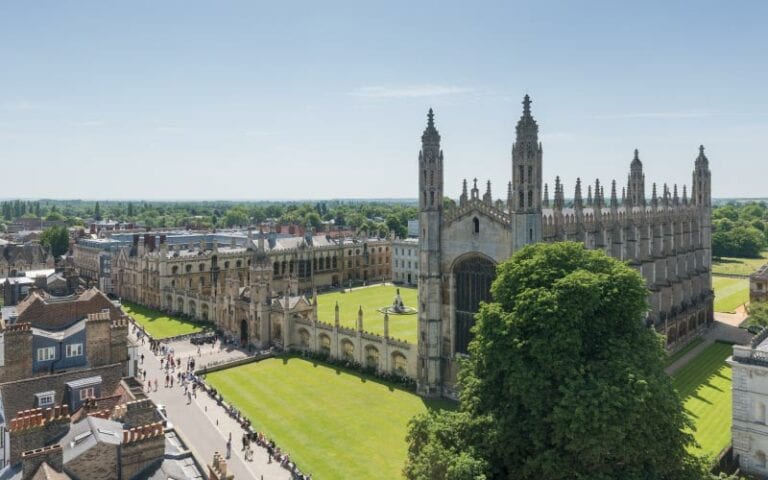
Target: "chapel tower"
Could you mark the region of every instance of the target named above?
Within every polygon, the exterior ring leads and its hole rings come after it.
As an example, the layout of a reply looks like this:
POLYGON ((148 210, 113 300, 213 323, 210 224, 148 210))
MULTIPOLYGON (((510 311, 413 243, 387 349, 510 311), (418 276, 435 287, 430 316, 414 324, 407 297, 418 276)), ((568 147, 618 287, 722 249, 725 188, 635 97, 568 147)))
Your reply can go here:
POLYGON ((434 124, 434 113, 430 107, 427 126, 422 136, 422 146, 419 156, 419 223, 421 231, 419 245, 419 300, 420 304, 418 309, 419 325, 417 379, 419 393, 426 396, 441 395, 441 386, 442 382, 440 341, 442 328, 441 259, 441 228, 443 209, 443 153, 440 148, 440 136, 434 124))
POLYGON ((543 155, 542 146, 538 139, 538 126, 531 114, 531 101, 529 95, 525 95, 523 102, 523 113, 516 127, 516 139, 512 149, 512 188, 513 192, 512 207, 513 219, 515 226, 515 242, 514 249, 516 250, 529 243, 540 241, 542 236, 541 230, 542 188, 542 159, 543 155))
POLYGON ((645 176, 643 172, 643 165, 639 158, 639 153, 636 148, 634 151, 634 157, 630 166, 630 172, 628 180, 627 193, 626 199, 631 207, 644 207, 646 203, 645 196, 645 176))
MULTIPOLYGON (((698 208, 701 242, 704 247, 704 253, 702 261, 703 265, 706 269, 711 269, 711 174, 709 167, 708 159, 704 152, 704 146, 700 145, 699 150, 699 154, 695 161, 695 166, 692 177, 692 189, 691 202, 698 208)), ((708 286, 711 290, 711 275, 709 276, 710 284, 708 286)))

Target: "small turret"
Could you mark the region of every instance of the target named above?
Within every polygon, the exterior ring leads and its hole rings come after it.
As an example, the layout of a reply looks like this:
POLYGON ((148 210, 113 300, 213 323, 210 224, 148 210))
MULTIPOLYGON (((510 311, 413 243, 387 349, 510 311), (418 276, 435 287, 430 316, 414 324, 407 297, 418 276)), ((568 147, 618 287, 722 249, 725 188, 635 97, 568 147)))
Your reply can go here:
POLYGON ((334 325, 338 328, 340 324, 340 314, 338 301, 335 302, 334 313, 334 325))
POLYGON ((655 210, 658 206, 657 187, 655 181, 652 185, 652 190, 651 205, 655 210))
POLYGON ((549 208, 550 205, 549 200, 548 184, 546 182, 544 185, 544 194, 543 201, 542 203, 544 208, 549 208))
POLYGON ((574 208, 578 210, 583 209, 583 203, 581 187, 581 182, 580 178, 577 178, 576 183, 574 195, 574 208))
POLYGON ((564 204, 564 195, 563 188, 560 182, 560 177, 556 175, 555 186, 555 190, 554 209, 558 211, 562 211, 564 204))
POLYGON ((587 206, 592 207, 593 203, 592 190, 592 186, 590 185, 588 185, 588 191, 587 202, 587 206))
POLYGON ((483 201, 486 205, 491 206, 492 204, 491 183, 490 179, 487 182, 487 188, 485 193, 483 197, 483 201))
POLYGON ((612 179, 611 197, 610 202, 610 206, 612 210, 616 210, 618 207, 618 202, 616 185, 616 181, 612 179))
POLYGON ((465 178, 462 183, 462 192, 460 198, 460 206, 461 206, 465 205, 468 199, 468 192, 467 181, 465 178))

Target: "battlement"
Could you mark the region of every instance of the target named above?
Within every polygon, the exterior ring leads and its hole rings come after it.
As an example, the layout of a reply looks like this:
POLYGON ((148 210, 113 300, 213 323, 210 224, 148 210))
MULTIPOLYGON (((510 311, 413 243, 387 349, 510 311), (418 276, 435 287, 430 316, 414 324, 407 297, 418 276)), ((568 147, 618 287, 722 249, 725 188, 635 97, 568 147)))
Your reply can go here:
POLYGON ((160 421, 155 423, 149 424, 138 427, 132 428, 129 430, 123 430, 123 445, 134 444, 146 440, 159 437, 164 435, 164 430, 163 425, 160 421))
POLYGON ((68 423, 70 419, 69 411, 67 405, 63 405, 46 408, 45 410, 38 408, 19 411, 16 418, 11 419, 8 430, 11 432, 18 432, 40 426, 44 426, 49 423, 54 422, 64 421, 68 423))

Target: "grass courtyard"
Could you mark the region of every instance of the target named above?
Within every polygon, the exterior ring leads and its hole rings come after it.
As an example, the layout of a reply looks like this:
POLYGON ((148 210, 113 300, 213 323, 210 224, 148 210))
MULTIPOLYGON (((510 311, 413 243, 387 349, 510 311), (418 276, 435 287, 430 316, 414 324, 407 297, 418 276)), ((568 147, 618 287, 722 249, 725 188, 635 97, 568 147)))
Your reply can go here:
POLYGON ((755 259, 728 257, 714 258, 713 259, 712 271, 714 275, 721 274, 748 275, 752 274, 761 266, 768 263, 768 251, 762 251, 761 258, 755 259))
MULTIPOLYGON (((318 295, 318 320, 333 324, 335 317, 335 302, 339 303, 341 325, 352 328, 356 328, 358 309, 362 304, 364 330, 377 334, 383 335, 384 331, 383 324, 384 315, 377 310, 382 307, 391 306, 396 295, 396 289, 400 288, 401 298, 406 306, 418 308, 417 290, 413 288, 398 287, 389 285, 378 285, 367 287, 362 287, 354 289, 350 292, 337 291, 318 295)), ((410 315, 389 315, 389 336, 415 344, 417 340, 418 319, 416 314, 410 315)))
POLYGON ((695 439, 701 446, 694 449, 694 453, 715 457, 729 443, 731 436, 732 396, 731 389, 731 368, 724 362, 732 353, 733 345, 716 341, 673 375, 673 382, 683 400, 685 409, 696 425, 695 439))
POLYGON ((182 319, 176 316, 168 314, 152 309, 128 302, 122 302, 122 307, 126 314, 130 316, 150 334, 154 339, 161 339, 198 332, 203 330, 203 326, 197 323, 182 319))
POLYGON ((413 416, 430 408, 450 408, 451 404, 444 401, 427 401, 412 393, 391 387, 355 373, 341 370, 293 357, 270 359, 209 374, 206 380, 223 395, 226 401, 234 403, 252 422, 254 427, 271 438, 295 460, 300 468, 318 480, 400 478, 407 452, 406 435, 408 422, 413 416))
POLYGON ((734 312, 740 306, 749 301, 749 283, 747 278, 735 278, 729 277, 713 276, 712 281, 715 297, 714 307, 716 312, 734 312))

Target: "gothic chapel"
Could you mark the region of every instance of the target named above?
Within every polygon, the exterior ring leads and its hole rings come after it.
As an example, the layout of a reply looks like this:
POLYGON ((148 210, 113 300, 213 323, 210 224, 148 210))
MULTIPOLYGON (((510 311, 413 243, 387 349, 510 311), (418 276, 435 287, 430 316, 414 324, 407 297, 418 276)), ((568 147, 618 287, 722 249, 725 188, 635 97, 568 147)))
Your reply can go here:
POLYGON ((645 178, 638 151, 634 152, 627 181, 618 197, 616 180, 611 183, 608 200, 598 179, 587 187, 587 196, 584 200, 581 179, 576 179, 573 197, 566 205, 563 183, 556 177, 550 205, 548 187, 542 180, 543 149, 538 137, 538 126, 531 113, 531 100, 526 94, 512 149, 512 180, 508 183, 506 199, 492 198, 490 180, 482 197, 475 179, 470 190, 465 179, 457 207, 449 209, 444 208, 443 155, 433 113, 430 108, 419 155, 420 262, 419 285, 419 337, 417 375, 419 393, 428 396, 456 396, 457 359, 466 354, 475 314, 481 301, 490 301, 490 287, 495 277, 495 267, 525 245, 534 242, 577 241, 592 249, 602 249, 609 255, 627 262, 641 273, 647 283, 649 309, 645 321, 666 336, 668 346, 684 342, 713 321, 713 294, 711 285, 711 175, 703 145, 695 159, 690 199, 684 185, 680 196, 676 184, 672 190, 664 183, 660 195, 654 182, 650 199, 646 199, 645 178))

